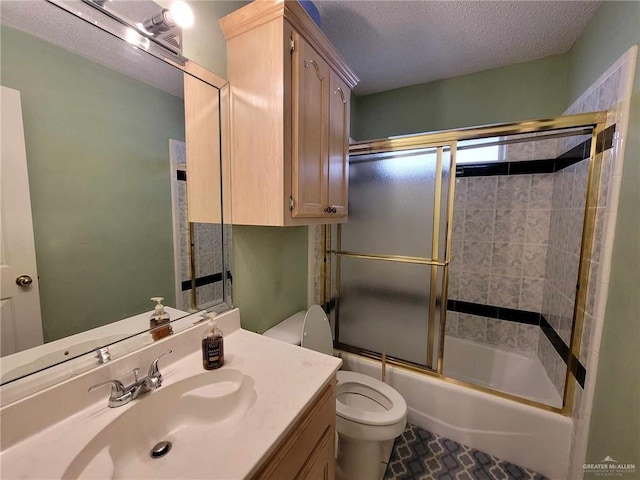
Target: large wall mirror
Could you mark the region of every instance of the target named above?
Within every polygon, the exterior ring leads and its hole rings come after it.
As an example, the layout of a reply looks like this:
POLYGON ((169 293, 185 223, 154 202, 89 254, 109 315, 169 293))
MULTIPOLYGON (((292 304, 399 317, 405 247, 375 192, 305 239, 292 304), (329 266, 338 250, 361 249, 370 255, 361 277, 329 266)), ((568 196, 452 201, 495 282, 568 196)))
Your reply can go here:
MULTIPOLYGON (((187 188, 190 163, 188 125, 185 129, 185 82, 199 92, 198 105, 206 103, 211 117, 220 122, 220 86, 185 72, 206 72, 180 56, 180 34, 165 38, 163 47, 127 28, 127 22, 142 22, 162 9, 152 2, 109 1, 109 16, 99 9, 105 2, 26 2, 2 1, 1 57, 2 113, 2 219, 1 384, 9 382, 147 330, 154 305, 150 297, 162 297, 172 321, 201 309, 229 305, 229 233, 222 223, 220 125, 198 131, 210 148, 211 177, 208 190, 211 218, 203 221, 187 215, 187 188), (121 27, 122 34, 107 31, 109 22, 121 27), (113 14, 121 6, 125 22, 113 14)), ((147 333, 140 342, 153 342, 152 336, 147 333)))

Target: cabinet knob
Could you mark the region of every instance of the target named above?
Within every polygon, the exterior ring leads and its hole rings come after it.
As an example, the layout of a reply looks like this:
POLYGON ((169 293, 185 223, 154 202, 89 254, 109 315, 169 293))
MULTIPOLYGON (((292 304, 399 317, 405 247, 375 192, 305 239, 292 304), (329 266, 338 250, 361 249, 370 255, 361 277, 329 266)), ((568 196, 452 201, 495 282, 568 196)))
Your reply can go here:
POLYGON ((337 213, 337 210, 335 206, 329 206, 324 209, 324 211, 327 213, 333 213, 333 214, 337 213))

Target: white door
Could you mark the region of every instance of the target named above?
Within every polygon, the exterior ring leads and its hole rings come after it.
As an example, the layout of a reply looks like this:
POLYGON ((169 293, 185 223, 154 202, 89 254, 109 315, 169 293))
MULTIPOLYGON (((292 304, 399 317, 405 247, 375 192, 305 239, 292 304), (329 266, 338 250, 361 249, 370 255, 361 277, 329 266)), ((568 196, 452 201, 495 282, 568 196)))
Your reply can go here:
POLYGON ((1 153, 0 176, 1 183, 0 198, 1 225, 0 236, 0 273, 1 279, 0 302, 0 356, 11 354, 43 343, 43 339, 39 293, 28 178, 26 153, 20 96, 20 92, 1 86, 0 108, 1 112, 1 153))

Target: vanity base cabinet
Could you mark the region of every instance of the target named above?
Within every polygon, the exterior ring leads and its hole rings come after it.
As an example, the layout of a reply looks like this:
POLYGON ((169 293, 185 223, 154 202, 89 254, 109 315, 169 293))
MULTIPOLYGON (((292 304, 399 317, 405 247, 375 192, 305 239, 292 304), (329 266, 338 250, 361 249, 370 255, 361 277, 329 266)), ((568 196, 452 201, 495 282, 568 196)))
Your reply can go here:
POLYGON ((219 20, 227 41, 227 74, 231 89, 230 134, 232 224, 282 226, 345 222, 347 218, 348 151, 350 92, 359 80, 297 1, 271 0, 257 0, 219 20))
POLYGON ((336 381, 334 375, 325 386, 310 407, 304 411, 297 422, 290 428, 285 437, 263 464, 259 471, 251 478, 255 480, 301 480, 335 480, 335 385, 336 381))

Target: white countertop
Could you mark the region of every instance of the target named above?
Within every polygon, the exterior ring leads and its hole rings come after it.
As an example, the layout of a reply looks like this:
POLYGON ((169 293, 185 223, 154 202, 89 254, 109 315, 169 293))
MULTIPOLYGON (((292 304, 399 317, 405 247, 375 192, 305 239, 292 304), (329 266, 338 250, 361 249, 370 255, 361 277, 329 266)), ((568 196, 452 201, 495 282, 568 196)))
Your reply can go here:
MULTIPOLYGON (((214 427, 198 443, 201 448, 195 446, 179 464, 158 472, 157 478, 198 478, 241 479, 251 476, 284 436, 284 432, 295 422, 322 387, 342 365, 340 359, 284 343, 243 330, 238 329, 225 336, 225 364, 222 369, 209 372, 212 376, 225 369, 235 369, 252 378, 257 400, 246 412, 241 420, 233 423, 231 433, 225 432, 225 445, 216 440, 216 428, 227 428, 223 425, 214 427), (225 461, 212 465, 208 464, 206 451, 225 449, 225 461)), ((65 419, 19 441, 0 453, 0 475, 3 479, 26 478, 61 478, 67 467, 94 435, 134 404, 145 401, 144 397, 122 407, 107 408, 108 388, 100 391, 99 400, 65 419)), ((165 386, 203 372, 199 341, 193 341, 193 352, 168 365, 160 364, 165 386)), ((3 415, 20 415, 20 407, 7 412, 3 415)), ((96 375, 75 391, 82 391, 96 375)), ((190 334, 190 340, 199 339, 199 335, 190 334)), ((12 420, 11 427, 20 423, 12 420)), ((38 401, 35 395, 30 401, 38 401)))

